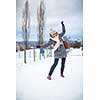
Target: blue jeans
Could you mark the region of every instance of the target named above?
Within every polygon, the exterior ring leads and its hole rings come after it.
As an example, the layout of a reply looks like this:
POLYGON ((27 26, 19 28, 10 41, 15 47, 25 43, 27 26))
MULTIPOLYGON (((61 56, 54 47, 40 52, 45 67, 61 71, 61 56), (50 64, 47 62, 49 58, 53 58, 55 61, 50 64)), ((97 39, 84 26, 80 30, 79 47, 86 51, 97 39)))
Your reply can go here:
MULTIPOLYGON (((49 75, 52 75, 53 72, 58 63, 59 59, 60 58, 55 58, 54 61, 54 63, 51 67, 49 73, 49 75)), ((63 74, 65 65, 65 62, 66 58, 62 58, 61 61, 61 74, 63 74)))

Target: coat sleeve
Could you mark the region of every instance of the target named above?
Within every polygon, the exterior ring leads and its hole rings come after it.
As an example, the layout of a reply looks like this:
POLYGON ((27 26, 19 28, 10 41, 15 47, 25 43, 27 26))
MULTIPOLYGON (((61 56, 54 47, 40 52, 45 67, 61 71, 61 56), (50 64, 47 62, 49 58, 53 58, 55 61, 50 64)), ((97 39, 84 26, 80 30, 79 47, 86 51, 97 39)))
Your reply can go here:
POLYGON ((61 38, 65 33, 66 31, 65 26, 66 25, 62 24, 62 32, 59 34, 61 38))
POLYGON ((53 43, 52 42, 49 38, 49 41, 45 44, 42 46, 44 48, 49 46, 53 43))

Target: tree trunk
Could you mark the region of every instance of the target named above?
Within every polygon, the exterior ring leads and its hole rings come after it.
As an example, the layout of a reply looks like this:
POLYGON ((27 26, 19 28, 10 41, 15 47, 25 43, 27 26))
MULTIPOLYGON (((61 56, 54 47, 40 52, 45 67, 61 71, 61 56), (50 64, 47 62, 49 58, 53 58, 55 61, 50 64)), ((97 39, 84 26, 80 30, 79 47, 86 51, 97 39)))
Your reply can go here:
POLYGON ((24 47, 24 62, 26 65, 26 42, 25 40, 24 47))

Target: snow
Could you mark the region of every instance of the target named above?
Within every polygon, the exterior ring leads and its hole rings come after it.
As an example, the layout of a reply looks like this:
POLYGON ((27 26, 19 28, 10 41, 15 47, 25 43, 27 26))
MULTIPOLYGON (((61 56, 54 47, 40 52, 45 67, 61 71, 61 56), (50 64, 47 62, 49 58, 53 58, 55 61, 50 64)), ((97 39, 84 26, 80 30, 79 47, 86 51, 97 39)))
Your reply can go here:
POLYGON ((59 60, 59 62, 57 66, 54 71, 53 75, 52 76, 52 80, 47 80, 47 76, 51 66, 53 63, 54 58, 52 57, 47 57, 41 59, 43 60, 39 60, 39 50, 37 49, 35 53, 36 53, 36 61, 34 62, 32 54, 33 50, 28 50, 27 53, 27 64, 24 64, 23 61, 23 52, 16 53, 16 100, 83 100, 83 84, 82 67, 82 53, 81 49, 70 49, 70 53, 69 51, 66 61, 66 64, 64 73, 65 77, 64 78, 60 77, 60 68, 61 60, 59 60), (20 57, 19 55, 20 53, 20 57))

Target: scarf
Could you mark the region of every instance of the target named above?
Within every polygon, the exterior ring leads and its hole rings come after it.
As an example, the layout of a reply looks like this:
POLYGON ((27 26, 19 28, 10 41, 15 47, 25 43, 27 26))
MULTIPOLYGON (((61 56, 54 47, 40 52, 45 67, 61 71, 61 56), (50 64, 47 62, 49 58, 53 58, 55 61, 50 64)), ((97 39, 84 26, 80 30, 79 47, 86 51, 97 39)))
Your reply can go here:
MULTIPOLYGON (((63 46, 63 41, 62 42, 59 38, 59 35, 57 35, 57 36, 53 38, 52 37, 50 38, 54 41, 56 41, 56 43, 54 47, 53 48, 54 51, 57 50, 58 47, 62 44, 63 46)), ((63 40, 63 38, 61 39, 63 40)))

